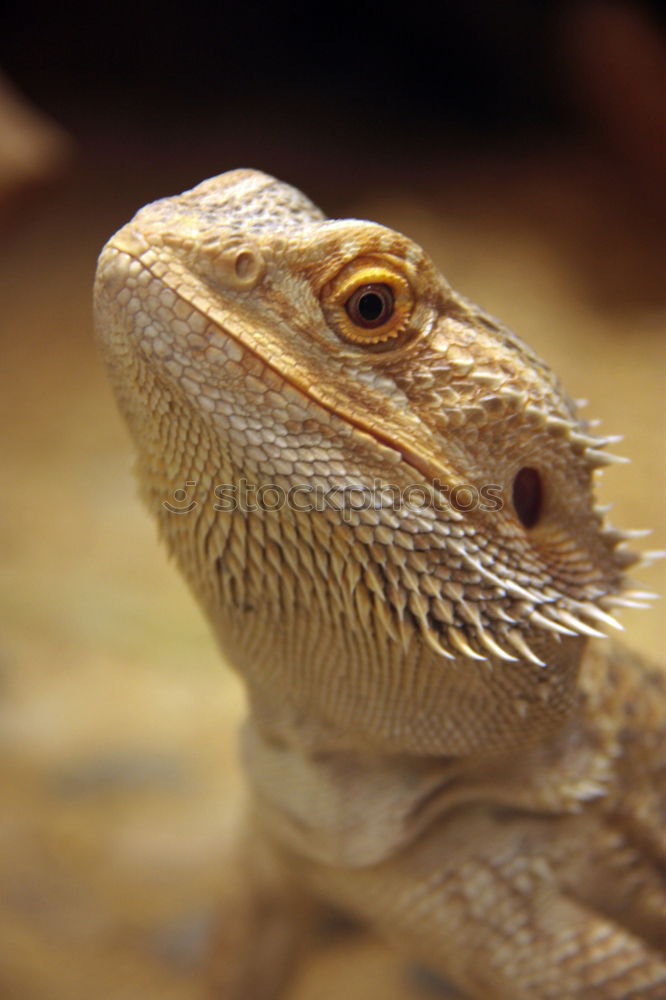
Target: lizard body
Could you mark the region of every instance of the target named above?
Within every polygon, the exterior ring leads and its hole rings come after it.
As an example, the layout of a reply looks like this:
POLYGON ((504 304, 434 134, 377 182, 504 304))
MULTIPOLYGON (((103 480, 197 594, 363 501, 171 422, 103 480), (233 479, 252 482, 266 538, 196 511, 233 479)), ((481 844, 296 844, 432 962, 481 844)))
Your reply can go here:
POLYGON ((254 801, 246 845, 248 877, 240 880, 221 945, 219 995, 227 1000, 276 998, 315 917, 330 907, 360 919, 473 998, 508 1000, 666 998, 666 680, 663 672, 593 640, 614 606, 628 600, 623 571, 635 560, 624 548, 625 535, 604 525, 591 493, 595 471, 611 460, 547 366, 521 340, 452 290, 420 247, 384 226, 356 220, 329 220, 301 193, 258 172, 240 170, 206 181, 187 193, 147 205, 108 242, 99 259, 95 311, 101 350, 137 448, 140 488, 167 544, 209 619, 226 656, 247 685, 249 712, 241 746, 254 801))

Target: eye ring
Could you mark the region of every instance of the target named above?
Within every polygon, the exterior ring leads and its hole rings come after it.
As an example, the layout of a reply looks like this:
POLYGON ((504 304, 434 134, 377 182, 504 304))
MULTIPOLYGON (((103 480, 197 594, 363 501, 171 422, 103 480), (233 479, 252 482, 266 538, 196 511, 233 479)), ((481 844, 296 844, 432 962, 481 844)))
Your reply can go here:
POLYGON ((389 321, 394 312, 395 302, 393 291, 389 285, 377 283, 358 286, 345 303, 345 308, 349 317, 354 324, 364 329, 374 329, 383 325, 389 321))
POLYGON ((322 308, 332 330, 343 340, 380 351, 392 348, 407 331, 415 302, 415 297, 411 283, 398 261, 377 256, 358 258, 349 264, 322 289, 322 308))

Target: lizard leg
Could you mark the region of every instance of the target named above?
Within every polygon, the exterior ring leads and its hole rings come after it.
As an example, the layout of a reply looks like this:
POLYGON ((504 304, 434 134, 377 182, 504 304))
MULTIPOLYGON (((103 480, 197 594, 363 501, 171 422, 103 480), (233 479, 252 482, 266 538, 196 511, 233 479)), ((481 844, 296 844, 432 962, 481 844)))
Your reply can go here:
POLYGON ((619 1000, 664 1000, 666 996, 666 956, 611 918, 561 888, 553 874, 548 855, 550 847, 542 825, 525 819, 502 821, 483 814, 440 825, 398 855, 377 866, 343 872, 313 865, 308 874, 315 888, 355 914, 412 957, 457 986, 471 1000, 619 1000))
POLYGON ((329 910, 305 894, 290 877, 289 872, 259 833, 248 824, 237 845, 236 854, 227 866, 228 881, 218 913, 217 926, 207 970, 210 995, 217 1000, 276 1000, 282 996, 294 970, 316 939, 316 932, 329 910))

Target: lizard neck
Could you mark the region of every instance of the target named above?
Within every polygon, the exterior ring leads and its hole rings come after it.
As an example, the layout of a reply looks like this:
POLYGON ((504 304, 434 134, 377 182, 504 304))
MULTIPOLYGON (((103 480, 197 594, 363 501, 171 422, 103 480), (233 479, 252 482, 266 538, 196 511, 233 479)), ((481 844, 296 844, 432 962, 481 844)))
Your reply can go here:
POLYGON ((529 663, 445 661, 429 648, 415 631, 402 644, 386 633, 369 635, 353 620, 341 615, 336 625, 323 615, 317 615, 310 606, 281 617, 263 607, 258 613, 248 608, 243 617, 213 616, 219 640, 231 663, 239 667, 247 685, 253 719, 260 730, 311 752, 347 751, 420 756, 489 757, 520 750, 549 739, 563 727, 575 706, 575 685, 581 649, 575 640, 560 643, 559 657, 538 671, 529 663))
POLYGON ((242 729, 241 748, 243 763, 254 794, 255 811, 270 837, 300 855, 327 864, 356 867, 378 863, 410 843, 443 814, 466 808, 497 809, 555 816, 577 813, 583 803, 601 797, 613 782, 621 717, 616 711, 600 716, 598 710, 605 698, 613 697, 612 670, 601 651, 590 650, 582 669, 578 709, 560 729, 540 743, 488 756, 470 754, 460 758, 378 753, 366 749, 348 751, 304 748, 293 729, 282 736, 251 717, 242 729), (599 718, 612 718, 613 723, 599 726, 599 718))

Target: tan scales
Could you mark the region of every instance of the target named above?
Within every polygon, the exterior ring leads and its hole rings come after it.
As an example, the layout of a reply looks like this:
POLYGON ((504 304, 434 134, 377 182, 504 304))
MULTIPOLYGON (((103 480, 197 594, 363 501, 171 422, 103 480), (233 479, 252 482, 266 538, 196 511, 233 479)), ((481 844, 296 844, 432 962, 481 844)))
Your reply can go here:
POLYGON ((421 248, 400 234, 368 221, 329 220, 298 191, 258 172, 240 169, 145 207, 108 242, 100 257, 96 285, 97 325, 102 354, 137 448, 141 492, 231 663, 247 684, 249 714, 241 745, 253 802, 241 850, 247 867, 230 896, 216 964, 218 996, 226 1000, 277 999, 319 916, 336 909, 370 927, 471 998, 506 1000, 664 1000, 666 994, 666 679, 663 671, 596 637, 616 607, 643 599, 625 581, 627 535, 605 526, 593 498, 594 471, 614 460, 546 365, 523 342, 452 289, 421 248))

